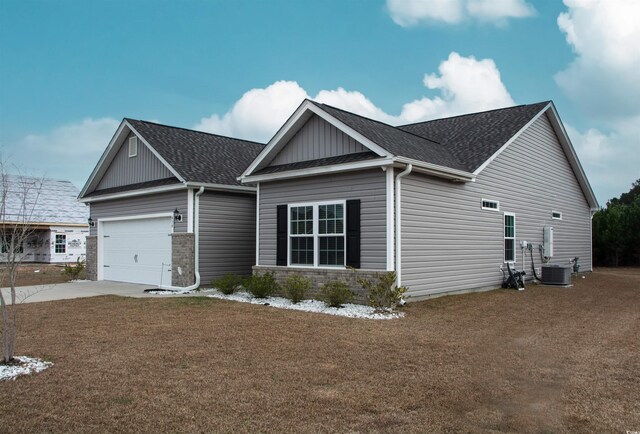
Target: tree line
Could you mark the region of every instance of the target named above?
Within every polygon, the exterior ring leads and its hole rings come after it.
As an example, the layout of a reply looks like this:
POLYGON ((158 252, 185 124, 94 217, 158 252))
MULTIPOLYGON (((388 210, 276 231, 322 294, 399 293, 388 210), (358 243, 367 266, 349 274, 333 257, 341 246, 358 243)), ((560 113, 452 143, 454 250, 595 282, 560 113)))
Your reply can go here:
POLYGON ((606 207, 596 212, 593 217, 592 227, 594 266, 621 266, 640 265, 640 178, 633 183, 629 192, 624 193, 618 198, 614 198, 608 201, 606 207))

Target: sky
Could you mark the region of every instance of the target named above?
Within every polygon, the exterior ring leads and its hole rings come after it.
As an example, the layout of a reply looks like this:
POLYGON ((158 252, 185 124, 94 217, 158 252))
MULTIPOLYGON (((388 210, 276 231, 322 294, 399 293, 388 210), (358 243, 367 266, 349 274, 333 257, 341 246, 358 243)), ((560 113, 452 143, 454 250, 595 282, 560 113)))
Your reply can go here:
POLYGON ((266 143, 304 98, 311 98, 394 125, 553 99, 600 204, 629 190, 640 172, 640 0, 328 0, 320 1, 278 0, 126 0, 73 1, 69 0, 1 0, 0 5, 0 156, 23 173, 69 180, 81 189, 124 116, 266 143))

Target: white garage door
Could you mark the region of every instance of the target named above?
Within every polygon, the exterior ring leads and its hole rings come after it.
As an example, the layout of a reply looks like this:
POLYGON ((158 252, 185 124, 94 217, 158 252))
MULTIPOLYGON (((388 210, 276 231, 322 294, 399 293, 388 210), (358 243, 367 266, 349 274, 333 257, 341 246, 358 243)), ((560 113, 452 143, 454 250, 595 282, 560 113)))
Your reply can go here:
POLYGON ((157 285, 171 285, 171 245, 172 217, 160 217, 158 218, 148 218, 102 222, 102 229, 103 279, 108 280, 157 285))

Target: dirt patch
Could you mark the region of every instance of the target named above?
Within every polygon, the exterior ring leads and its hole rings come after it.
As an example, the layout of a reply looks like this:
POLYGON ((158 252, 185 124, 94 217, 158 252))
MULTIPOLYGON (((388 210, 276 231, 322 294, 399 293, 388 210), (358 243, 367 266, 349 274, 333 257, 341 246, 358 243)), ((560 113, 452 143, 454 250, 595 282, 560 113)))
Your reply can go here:
POLYGON ((37 375, 0 383, 0 425, 12 432, 56 431, 109 432, 273 432, 621 432, 640 429, 640 272, 606 269, 575 280, 571 288, 529 286, 522 292, 503 290, 439 298, 407 306, 405 318, 391 321, 372 321, 303 313, 205 298, 181 299, 141 299, 106 297, 21 305, 18 353, 53 361, 55 366, 37 375))
MULTIPOLYGON (((69 277, 64 274, 64 265, 58 264, 43 264, 32 263, 28 264, 24 264, 19 267, 17 278, 17 286, 30 286, 45 285, 65 282, 69 281, 69 277)), ((5 287, 9 284, 6 278, 2 279, 3 273, 0 277, 0 287, 5 287)), ((0 264, 0 268, 4 265, 0 264)))

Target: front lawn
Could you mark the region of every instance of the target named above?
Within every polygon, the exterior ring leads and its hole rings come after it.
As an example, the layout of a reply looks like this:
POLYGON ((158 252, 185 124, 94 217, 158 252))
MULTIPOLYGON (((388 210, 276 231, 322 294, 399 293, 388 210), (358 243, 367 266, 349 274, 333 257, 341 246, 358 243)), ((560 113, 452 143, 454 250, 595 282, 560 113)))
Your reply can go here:
POLYGON ((640 269, 604 269, 577 279, 573 288, 529 287, 523 292, 502 290, 441 298, 407 305, 405 318, 383 321, 343 318, 205 298, 137 299, 112 296, 20 305, 18 353, 54 362, 54 366, 33 376, 0 382, 0 428, 10 432, 70 431, 83 432, 296 432, 335 431, 422 432, 447 431, 480 432, 622 432, 640 428, 640 269))

